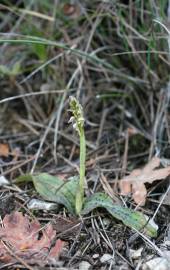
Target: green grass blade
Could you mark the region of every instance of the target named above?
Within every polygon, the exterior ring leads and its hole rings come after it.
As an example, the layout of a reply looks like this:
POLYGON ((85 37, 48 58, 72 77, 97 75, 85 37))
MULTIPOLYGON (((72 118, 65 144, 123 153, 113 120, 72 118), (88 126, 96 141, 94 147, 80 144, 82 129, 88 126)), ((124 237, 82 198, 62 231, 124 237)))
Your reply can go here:
MULTIPOLYGON (((99 65, 103 67, 108 69, 111 72, 117 76, 124 79, 124 80, 129 81, 136 83, 144 83, 144 81, 139 78, 135 78, 131 76, 127 75, 122 72, 119 72, 114 66, 109 63, 104 59, 102 59, 93 54, 90 54, 80 50, 72 47, 72 48, 65 44, 49 40, 37 37, 31 36, 29 36, 19 35, 20 38, 17 38, 17 35, 14 35, 15 38, 11 39, 7 38, 0 38, 0 44, 4 43, 21 44, 32 44, 47 45, 57 47, 67 51, 69 51, 76 55, 81 57, 86 60, 96 65, 99 65)), ((0 37, 2 34, 3 33, 0 33, 0 37)))

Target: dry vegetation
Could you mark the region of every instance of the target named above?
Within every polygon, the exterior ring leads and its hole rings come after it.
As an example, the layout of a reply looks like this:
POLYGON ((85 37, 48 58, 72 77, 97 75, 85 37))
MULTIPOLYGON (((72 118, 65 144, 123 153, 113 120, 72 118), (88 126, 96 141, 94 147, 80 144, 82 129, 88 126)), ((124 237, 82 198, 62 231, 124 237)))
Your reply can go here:
MULTIPOLYGON (((43 224, 49 221, 55 221, 59 230, 58 234, 67 244, 57 267, 47 266, 43 269, 78 269, 83 261, 89 262, 91 269, 142 269, 144 261, 160 256, 164 250, 168 251, 170 240, 170 198, 163 196, 168 189, 169 183, 167 179, 146 185, 147 195, 145 206, 136 206, 139 210, 154 219, 159 228, 157 239, 149 239, 142 234, 138 234, 118 221, 102 210, 97 210, 88 215, 78 224, 63 207, 49 211, 28 209, 28 202, 33 198, 40 198, 31 184, 14 185, 16 177, 28 173, 48 172, 53 175, 59 175, 65 179, 77 173, 79 162, 79 138, 68 123, 70 117, 69 106, 69 96, 72 95, 78 98, 84 109, 87 146, 86 171, 86 195, 99 191, 109 192, 106 182, 110 184, 112 197, 130 208, 135 209, 136 205, 131 196, 120 196, 118 181, 134 169, 143 167, 155 155, 160 158, 162 166, 166 167, 170 162, 169 144, 170 140, 170 97, 168 32, 156 20, 168 27, 168 1, 149 1, 139 0, 115 1, 79 0, 70 5, 71 1, 21 0, 3 0, 0 4, 0 136, 1 149, 0 164, 1 174, 12 184, 0 188, 0 214, 2 218, 13 210, 17 210, 37 219, 43 224), (101 262, 101 257, 105 254, 110 254, 114 259, 107 262, 101 262), (132 251, 142 249, 140 256, 135 260, 132 255, 132 251)), ((27 269, 20 260, 16 265, 1 264, 0 269, 27 269)), ((32 265, 29 269, 39 269, 32 265)))

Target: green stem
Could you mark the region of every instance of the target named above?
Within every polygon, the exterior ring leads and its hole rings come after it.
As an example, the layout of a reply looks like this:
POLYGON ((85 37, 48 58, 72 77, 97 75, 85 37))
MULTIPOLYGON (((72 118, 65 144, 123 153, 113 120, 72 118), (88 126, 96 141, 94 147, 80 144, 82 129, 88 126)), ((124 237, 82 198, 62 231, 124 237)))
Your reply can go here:
POLYGON ((80 137, 80 167, 79 178, 80 176, 77 192, 76 197, 76 201, 75 206, 77 215, 79 215, 82 209, 83 204, 84 200, 84 191, 85 173, 85 169, 86 151, 86 144, 85 140, 84 127, 81 127, 81 129, 79 133, 80 137))

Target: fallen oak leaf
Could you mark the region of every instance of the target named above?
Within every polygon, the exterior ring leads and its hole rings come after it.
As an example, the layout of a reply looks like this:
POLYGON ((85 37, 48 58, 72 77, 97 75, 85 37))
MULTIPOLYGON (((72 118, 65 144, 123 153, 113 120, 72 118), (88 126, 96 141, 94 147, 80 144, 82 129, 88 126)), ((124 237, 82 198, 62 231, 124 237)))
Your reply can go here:
POLYGON ((131 192, 132 192, 132 196, 134 200, 137 204, 144 205, 146 200, 147 192, 145 185, 145 183, 151 183, 157 180, 165 179, 166 177, 170 175, 170 166, 166 167, 167 168, 156 169, 160 164, 160 159, 157 157, 153 157, 143 169, 136 169, 131 172, 130 175, 120 179, 119 183, 121 194, 122 195, 127 195, 131 192))
POLYGON ((7 157, 9 156, 9 148, 8 144, 2 143, 0 143, 0 156, 7 157))
POLYGON ((49 224, 42 230, 39 222, 35 221, 30 222, 28 217, 23 215, 21 212, 13 212, 13 213, 4 217, 3 222, 0 228, 0 236, 1 240, 0 245, 0 262, 13 263, 17 262, 17 257, 19 257, 30 264, 37 264, 41 266, 48 264, 54 264, 56 263, 65 243, 59 239, 55 242, 53 247, 51 247, 56 235, 56 231, 53 228, 51 224, 49 224), (11 252, 6 249, 4 243, 10 248, 11 252), (14 254, 14 256, 11 255, 14 254))

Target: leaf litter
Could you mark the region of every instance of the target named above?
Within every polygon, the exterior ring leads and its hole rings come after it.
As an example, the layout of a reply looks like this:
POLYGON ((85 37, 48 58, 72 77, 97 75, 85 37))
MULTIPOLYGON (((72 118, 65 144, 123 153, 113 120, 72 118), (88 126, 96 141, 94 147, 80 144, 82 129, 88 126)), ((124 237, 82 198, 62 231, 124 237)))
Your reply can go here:
POLYGON ((37 264, 43 266, 47 264, 56 264, 66 242, 59 239, 55 241, 56 232, 53 228, 51 223, 47 224, 42 230, 40 223, 36 220, 30 221, 27 215, 24 215, 20 212, 17 211, 5 216, 2 222, 0 229, 0 236, 1 240, 0 245, 0 261, 6 263, 14 263, 18 261, 18 257, 30 264, 37 264), (52 245, 54 241, 54 245, 52 245))
POLYGON ((7 157, 8 157, 9 153, 9 148, 8 144, 2 143, 0 143, 0 156, 7 157))
MULTIPOLYGON (((108 163, 101 161, 93 169, 106 169, 108 178, 118 178, 117 168, 121 167, 121 153, 124 143, 120 136, 123 127, 134 125, 140 133, 135 137, 136 145, 129 148, 133 155, 142 160, 148 150, 149 143, 153 145, 151 153, 158 150, 163 154, 168 150, 169 132, 168 118, 169 112, 169 87, 164 87, 169 77, 168 70, 168 56, 166 52, 167 46, 158 41, 158 52, 154 52, 154 45, 149 30, 154 15, 161 18, 166 16, 167 6, 164 1, 156 1, 163 3, 153 5, 143 1, 144 5, 139 6, 135 1, 122 1, 128 3, 124 4, 119 1, 81 1, 83 16, 74 22, 70 18, 70 13, 57 19, 57 24, 62 25, 62 32, 59 36, 59 41, 76 44, 82 48, 82 54, 87 42, 88 55, 94 52, 98 53, 102 63, 94 66, 83 61, 71 53, 66 53, 66 65, 60 65, 60 60, 57 72, 51 72, 55 67, 53 63, 49 66, 49 72, 39 72, 39 75, 30 77, 28 83, 29 90, 33 85, 37 89, 32 89, 30 95, 41 87, 43 81, 48 81, 51 90, 54 86, 58 89, 67 84, 75 70, 73 62, 78 63, 81 69, 81 63, 85 72, 77 72, 74 77, 75 95, 80 97, 86 105, 86 117, 89 130, 88 139, 95 146, 97 129, 101 138, 97 152, 88 151, 88 157, 99 159, 106 154, 108 163), (104 108, 110 109, 109 114, 103 124, 101 115, 104 108), (102 58, 113 67, 111 72, 103 67, 102 58), (113 166, 113 155, 116 155, 118 167, 113 166), (161 96, 162 86, 165 90, 165 102, 161 96), (90 40, 82 40, 81 32, 90 40), (150 49, 143 53, 143 49, 148 45, 150 49), (104 50, 97 51, 101 45, 104 50), (134 54, 130 52, 135 50, 133 47, 137 48, 134 54), (129 12, 133 14, 132 18, 129 17, 129 12), (84 89, 81 96, 80 89, 84 89), (113 44, 112 49, 108 45, 113 44), (126 53, 131 54, 127 57, 126 53)), ((4 117, 2 130, 3 136, 8 135, 11 148, 15 143, 16 138, 22 147, 25 160, 30 151, 32 155, 37 152, 38 143, 34 144, 34 141, 41 139, 40 135, 47 134, 50 129, 50 120, 59 108, 63 106, 62 111, 67 110, 67 99, 58 94, 47 93, 41 98, 32 97, 26 98, 27 91, 25 87, 15 90, 22 94, 22 99, 18 99, 4 109, 4 117), (19 126, 13 121, 13 115, 20 110, 20 116, 24 123, 19 126), (22 137, 16 137, 22 132, 30 134, 22 137), (8 110, 9 122, 5 121, 8 110), (45 131, 49 122, 49 128, 45 131)), ((77 140, 72 137, 69 129, 65 128, 65 113, 59 115, 60 124, 55 133, 60 133, 57 137, 57 150, 63 149, 61 153, 64 158, 68 157, 68 153, 72 153, 69 160, 71 162, 77 161, 76 144, 77 140), (66 135, 67 139, 61 135, 66 135)), ((73 175, 73 169, 66 166, 59 157, 57 165, 52 161, 53 149, 50 136, 46 136, 46 141, 43 145, 37 171, 46 171, 56 174, 65 168, 73 175)), ((27 58, 23 63, 23 72, 21 76, 25 76, 28 68, 26 46, 21 44, 17 47, 7 46, 7 54, 9 61, 4 59, 4 63, 13 64, 15 52, 23 52, 23 59, 27 58)), ((13 95, 14 83, 21 79, 17 77, 12 81, 3 77, 1 88, 2 88, 2 99, 13 95)), ((8 32, 11 25, 16 22, 10 12, 4 12, 5 25, 4 31, 8 32)), ((10 181, 20 173, 31 171, 29 162, 28 165, 18 169, 14 169, 15 175, 9 177, 10 181)), ((121 236, 127 241, 129 235, 124 236, 124 231, 131 233, 118 221, 115 226, 121 226, 121 236)), ((94 186, 91 180, 89 189, 99 191, 100 184, 96 181, 94 186)), ((142 210, 151 214, 156 204, 150 201, 149 208, 142 210)), ((169 208, 166 208, 166 216, 159 223, 166 227, 169 208)), ((56 48, 47 51, 47 60, 52 54, 56 55, 56 48)), ((126 256, 123 248, 119 251, 128 261, 127 248, 127 243, 125 243, 126 249, 126 256)), ((36 4, 36 13, 47 10, 36 4)), ((18 33, 23 33, 24 24, 18 25, 18 33)), ((55 5, 51 4, 47 13, 52 14, 55 5)), ((153 28, 155 36, 159 38, 160 30, 153 28)), ((115 244, 115 240, 116 232, 112 232, 111 242, 115 244)), ((37 18, 33 15, 31 22, 34 27, 37 18)), ((31 60, 31 69, 36 68, 36 62, 31 60)), ((162 240, 162 232, 157 239, 156 245, 162 240)), ((57 4, 57 10, 62 10, 64 4, 61 3, 62 8, 57 4)), ((65 62, 65 54, 63 54, 61 63, 65 62)), ((43 25, 44 21, 40 20, 38 27, 43 25)), ((28 34, 34 34, 31 26, 28 34)), ((43 31, 48 33, 47 39, 50 39, 49 31, 43 31)), ((122 268, 122 263, 118 268, 114 266, 116 270, 122 268)), ((36 56, 33 51, 32 60, 36 56)), ((87 182, 90 168, 88 167, 87 182)), ((157 215, 162 215, 162 209, 157 215)), ((87 247, 85 254, 90 251, 87 247)), ((147 252, 144 250, 144 257, 147 252)), ((127 160, 132 157, 127 156, 127 160)), ((24 190, 27 194, 28 189, 24 190)), ((166 157, 169 158, 169 152, 166 157)), ((47 215, 51 216, 52 212, 47 215)))
POLYGON ((164 179, 170 175, 170 165, 165 168, 155 169, 160 166, 161 161, 158 157, 154 157, 145 165, 143 169, 135 169, 131 172, 129 176, 125 176, 124 178, 120 179, 119 184, 121 192, 121 195, 125 195, 125 196, 131 193, 132 193, 132 197, 134 200, 136 204, 143 205, 145 204, 147 195, 147 190, 145 186, 146 183, 152 183, 155 181, 164 179))

